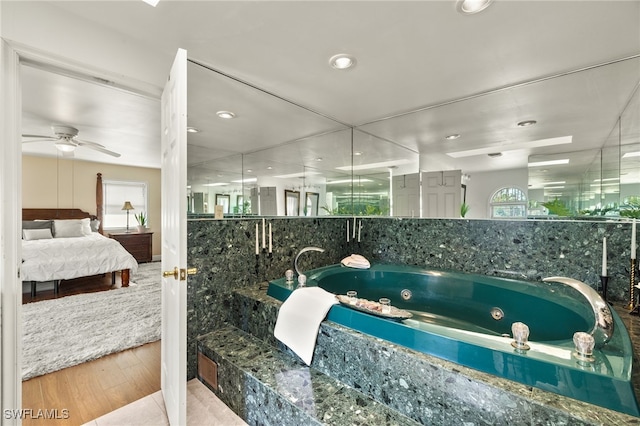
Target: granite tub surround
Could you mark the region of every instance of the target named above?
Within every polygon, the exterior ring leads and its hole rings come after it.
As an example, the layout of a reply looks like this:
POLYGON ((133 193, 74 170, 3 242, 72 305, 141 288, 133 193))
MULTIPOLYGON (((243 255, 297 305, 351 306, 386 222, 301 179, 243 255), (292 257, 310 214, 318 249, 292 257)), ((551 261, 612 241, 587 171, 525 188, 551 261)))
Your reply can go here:
MULTIPOLYGON (((584 425, 635 425, 640 422, 638 418, 487 374, 393 344, 344 327, 326 320, 321 326, 311 367, 361 392, 382 404, 422 424, 510 424, 537 425, 567 424, 584 425)), ((267 337, 271 345, 275 344, 271 334, 276 320, 271 317, 282 303, 264 294, 263 285, 258 284, 253 287, 244 288, 235 292, 237 312, 235 318, 237 326, 249 326, 253 335, 267 337)), ((275 345, 294 360, 298 358, 276 341, 275 345)))
POLYGON ((299 265, 303 271, 335 263, 353 253, 362 254, 372 262, 397 263, 538 281, 543 277, 559 275, 575 278, 595 287, 599 281, 601 261, 602 237, 607 237, 610 300, 628 301, 630 240, 631 224, 626 222, 603 222, 544 220, 505 221, 454 219, 407 219, 376 217, 362 217, 361 242, 346 242, 346 217, 324 217, 320 218, 266 218, 273 228, 273 253, 255 255, 255 224, 261 231, 262 219, 230 219, 218 220, 196 219, 188 221, 188 265, 198 268, 199 273, 188 279, 188 378, 196 377, 196 338, 231 322, 233 313, 232 291, 268 280, 283 277, 285 269, 293 269, 293 260, 299 250, 310 245, 325 249, 325 253, 309 252, 300 256, 299 265))
POLYGON ((256 338, 234 327, 225 326, 201 338, 199 347, 203 354, 218 364, 218 387, 211 390, 250 425, 376 425, 417 425, 418 423, 334 379, 309 367, 256 338))

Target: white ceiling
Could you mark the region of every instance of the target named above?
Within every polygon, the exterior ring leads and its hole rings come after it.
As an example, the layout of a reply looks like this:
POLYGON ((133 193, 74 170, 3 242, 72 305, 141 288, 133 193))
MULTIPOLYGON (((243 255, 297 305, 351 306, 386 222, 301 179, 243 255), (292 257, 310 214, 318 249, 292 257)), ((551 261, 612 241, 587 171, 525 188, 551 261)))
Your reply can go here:
MULTIPOLYGON (((245 165, 229 160, 235 155, 252 152, 244 160, 260 167, 280 161, 282 170, 293 174, 292 163, 329 170, 350 163, 350 130, 312 139, 292 150, 294 140, 355 125, 367 132, 354 134, 354 146, 362 145, 366 158, 353 160, 370 163, 422 154, 422 164, 443 168, 461 168, 465 172, 526 167, 528 156, 602 148, 640 80, 640 1, 551 1, 497 0, 484 12, 467 17, 456 12, 455 1, 251 1, 161 1, 155 9, 138 0, 124 1, 86 1, 3 4, 3 32, 28 45, 34 28, 46 32, 48 49, 60 42, 59 54, 64 55, 64 46, 75 46, 78 57, 83 49, 110 56, 114 45, 138 52, 131 60, 159 64, 143 78, 154 87, 161 88, 177 47, 186 49, 190 59, 280 97, 276 98, 194 64, 189 63, 189 124, 203 131, 190 137, 189 162, 194 168, 216 169, 215 161, 242 170, 245 165), (340 52, 355 55, 358 65, 350 71, 337 71, 328 66, 328 58, 340 52), (572 144, 522 149, 523 143, 572 135, 572 144), (500 158, 489 158, 485 152, 472 157, 452 158, 446 152, 482 149, 504 153, 500 158), (213 115, 217 110, 233 110, 239 117, 223 123, 213 115), (277 158, 256 151, 279 145, 277 158), (519 129, 516 122, 533 119, 538 125, 519 129), (444 135, 459 133, 461 138, 446 143, 444 135), (312 161, 323 157, 322 167, 312 161)), ((123 154, 119 160, 78 147, 75 157, 159 168, 159 100, 24 66, 23 71, 23 133, 51 135, 51 124, 66 124, 79 128, 79 138, 100 143, 123 154)), ((51 143, 25 144, 31 152, 56 154, 51 143)), ((131 62, 110 62, 111 72, 128 72, 131 62)), ((627 142, 639 143, 636 119, 635 137, 627 142)))

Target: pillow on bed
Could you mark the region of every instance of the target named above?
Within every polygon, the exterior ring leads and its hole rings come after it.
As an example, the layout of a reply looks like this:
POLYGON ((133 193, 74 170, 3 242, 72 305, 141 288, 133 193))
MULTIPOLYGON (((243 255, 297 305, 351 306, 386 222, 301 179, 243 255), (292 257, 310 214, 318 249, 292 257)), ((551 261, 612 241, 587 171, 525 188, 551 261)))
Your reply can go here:
POLYGON ((84 235, 91 235, 92 232, 91 227, 91 220, 90 218, 86 218, 80 220, 82 224, 83 230, 84 235))
POLYGON ((80 237, 85 236, 84 228, 82 221, 78 219, 73 219, 69 220, 54 220, 54 238, 61 238, 80 237))
POLYGON ((23 220, 22 223, 22 229, 47 229, 51 230, 52 228, 52 221, 50 220, 39 220, 33 221, 23 220))
POLYGON ((23 229, 23 239, 26 241, 45 239, 51 239, 53 238, 50 227, 45 229, 23 229))

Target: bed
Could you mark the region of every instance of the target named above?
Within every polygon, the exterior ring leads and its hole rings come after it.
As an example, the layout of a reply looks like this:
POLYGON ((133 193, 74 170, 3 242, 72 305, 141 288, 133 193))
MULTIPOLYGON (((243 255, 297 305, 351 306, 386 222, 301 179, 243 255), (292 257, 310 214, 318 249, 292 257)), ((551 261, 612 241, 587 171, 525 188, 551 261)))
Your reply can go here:
POLYGON ((138 264, 135 258, 117 241, 102 235, 102 187, 101 177, 99 173, 96 187, 97 217, 78 209, 40 209, 26 208, 22 209, 23 228, 21 277, 23 281, 31 283, 31 297, 35 296, 37 282, 54 281, 54 293, 58 293, 60 281, 77 278, 112 273, 112 284, 115 284, 116 272, 120 271, 122 287, 128 286, 130 274, 137 270, 138 264))

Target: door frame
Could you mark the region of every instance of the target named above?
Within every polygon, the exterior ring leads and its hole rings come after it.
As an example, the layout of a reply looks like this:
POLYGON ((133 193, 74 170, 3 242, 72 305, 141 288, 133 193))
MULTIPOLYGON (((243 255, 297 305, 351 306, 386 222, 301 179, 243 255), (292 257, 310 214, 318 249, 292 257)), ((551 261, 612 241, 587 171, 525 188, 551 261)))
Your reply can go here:
POLYGON ((20 61, 19 52, 3 39, 0 39, 0 52, 2 60, 0 71, 0 101, 2 114, 0 118, 2 137, 0 152, 2 152, 2 173, 0 177, 0 202, 2 203, 0 219, 0 254, 3 260, 0 265, 0 302, 1 306, 0 331, 1 337, 0 344, 1 392, 2 424, 20 424, 17 414, 5 420, 5 410, 14 410, 22 408, 22 340, 21 301, 22 285, 19 275, 20 271, 21 247, 19 234, 21 215, 22 182, 21 171, 22 165, 20 144, 21 102, 21 91, 19 67, 20 61))
POLYGON ((21 242, 22 180, 21 120, 22 114, 20 66, 24 63, 86 80, 99 85, 95 77, 111 82, 107 87, 128 91, 159 100, 162 92, 162 88, 137 80, 111 74, 84 64, 43 52, 24 45, 0 38, 0 56, 2 60, 0 70, 0 147, 2 170, 0 181, 0 253, 3 260, 0 264, 0 367, 1 374, 0 386, 0 408, 2 412, 0 424, 5 425, 21 424, 16 415, 6 420, 5 410, 18 410, 22 408, 22 284, 20 277, 21 242))

